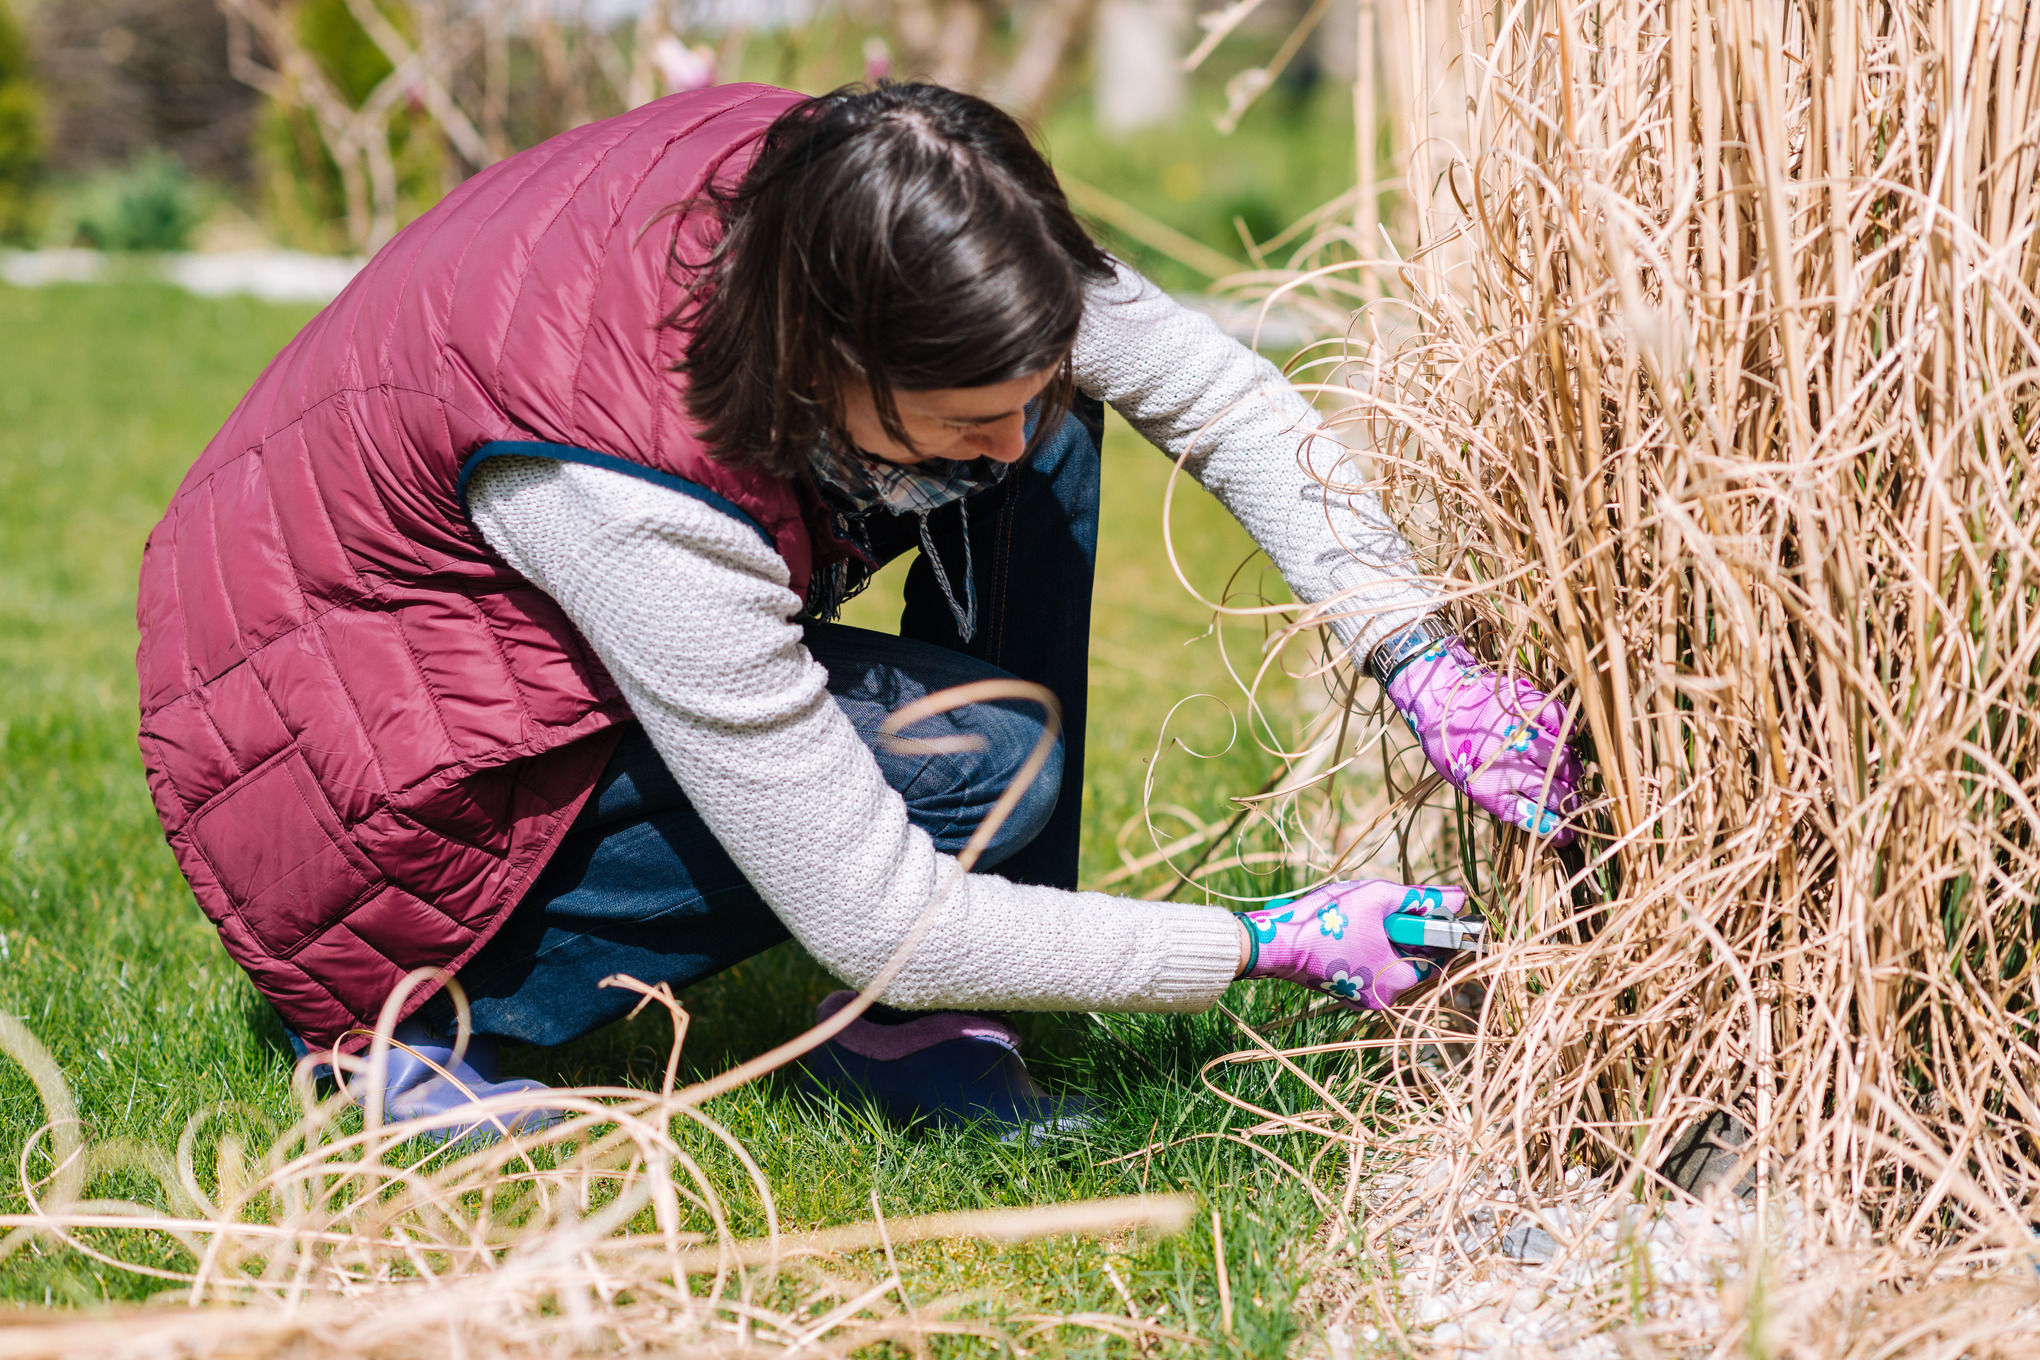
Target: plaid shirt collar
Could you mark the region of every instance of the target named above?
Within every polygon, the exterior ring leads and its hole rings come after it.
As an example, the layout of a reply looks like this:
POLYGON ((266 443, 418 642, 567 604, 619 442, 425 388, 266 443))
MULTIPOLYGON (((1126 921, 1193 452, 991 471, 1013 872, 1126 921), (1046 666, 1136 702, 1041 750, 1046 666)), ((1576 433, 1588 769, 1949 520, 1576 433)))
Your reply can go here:
POLYGON ((861 454, 839 455, 827 441, 820 442, 811 456, 811 467, 823 495, 835 509, 852 515, 882 509, 898 514, 925 515, 942 506, 997 485, 1008 474, 1011 465, 988 459, 961 460, 933 459, 911 466, 897 465, 861 454))

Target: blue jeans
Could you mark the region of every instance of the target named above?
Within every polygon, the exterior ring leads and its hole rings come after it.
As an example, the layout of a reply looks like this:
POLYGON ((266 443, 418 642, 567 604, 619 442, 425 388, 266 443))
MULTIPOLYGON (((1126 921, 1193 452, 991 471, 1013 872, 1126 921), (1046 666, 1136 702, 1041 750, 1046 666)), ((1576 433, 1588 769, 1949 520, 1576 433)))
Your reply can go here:
MULTIPOLYGON (((807 624, 805 645, 829 674, 828 688, 907 805, 908 815, 943 851, 958 852, 1025 761, 1042 730, 1039 706, 1015 701, 970 705, 907 728, 907 736, 978 734, 984 749, 967 754, 895 754, 878 748, 878 726, 888 714, 930 691, 1006 674, 1042 683, 1059 697, 1064 720, 1060 749, 978 863, 1015 881, 1075 887, 1080 824, 1090 601, 1097 533, 1101 407, 1087 401, 998 486, 970 500, 969 525, 979 604, 978 634, 966 645, 925 559, 909 568, 899 637, 828 623, 807 624)), ((563 1043, 622 1016, 639 998, 596 983, 615 972, 681 989, 786 939, 787 932, 703 823, 640 728, 631 727, 560 848, 505 924, 459 973, 478 1031, 540 1046, 563 1043)), ((963 568, 962 515, 954 504, 931 516, 931 535, 949 572, 963 568)), ((902 515, 875 526, 870 541, 882 561, 918 545, 917 522, 902 515)), ((425 1018, 449 1028, 453 1009, 442 994, 427 1004, 425 1018)))

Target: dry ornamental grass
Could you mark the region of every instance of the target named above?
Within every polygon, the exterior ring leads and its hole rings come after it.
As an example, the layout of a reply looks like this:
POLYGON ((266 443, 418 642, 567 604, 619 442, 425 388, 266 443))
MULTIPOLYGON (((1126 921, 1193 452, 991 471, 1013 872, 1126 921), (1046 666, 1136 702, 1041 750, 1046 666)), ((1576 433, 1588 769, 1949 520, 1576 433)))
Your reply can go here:
POLYGON ((2040 11, 2021 4, 1518 2, 1427 15, 1450 63, 1432 65, 1446 119, 1418 110, 1401 223, 1417 245, 1387 268, 1351 265, 1356 236, 1321 230, 1288 271, 1238 281, 1260 288, 1374 293, 1321 380, 1341 397, 1349 441, 1374 451, 1368 472, 1481 653, 1569 702, 1589 771, 1581 853, 1557 854, 1510 828, 1479 851, 1413 787, 1389 804, 1304 788, 1273 814, 1292 857, 1320 875, 1352 876, 1386 815, 1413 828, 1388 861, 1476 887, 1502 944, 1381 1037, 1356 1042, 1377 1064, 1329 1109, 1355 1171, 1329 1240, 1404 1261, 1400 1287, 1329 1268, 1321 1291, 1336 1350, 1363 1324, 1386 1340, 1659 1353, 2029 1355, 2040 1342, 2035 946, 2040 944, 2040 481, 2036 481, 2040 171, 2040 11), (1702 1209, 1672 1191, 1670 1157, 1697 1130, 1712 1134, 1723 1175, 1702 1209))

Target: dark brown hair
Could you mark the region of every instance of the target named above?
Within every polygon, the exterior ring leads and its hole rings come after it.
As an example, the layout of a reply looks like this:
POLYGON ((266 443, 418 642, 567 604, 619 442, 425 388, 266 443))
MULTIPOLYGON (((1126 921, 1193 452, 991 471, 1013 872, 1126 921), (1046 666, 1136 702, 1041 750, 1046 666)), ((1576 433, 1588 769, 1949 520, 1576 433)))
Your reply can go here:
POLYGON ((1013 118, 983 100, 935 85, 881 83, 875 88, 847 87, 792 108, 769 127, 753 165, 734 188, 713 188, 682 212, 714 211, 722 231, 705 261, 676 263, 692 272, 683 304, 665 321, 693 330, 678 370, 687 377, 686 406, 712 454, 726 463, 795 476, 824 435, 846 450, 841 395, 846 382, 868 380, 885 432, 906 445, 894 392, 985 386, 1062 366, 1035 421, 1037 432, 1053 431, 1073 394, 1069 358, 1078 331, 1086 279, 1110 277, 1111 265, 1072 214, 1048 164, 1013 118))

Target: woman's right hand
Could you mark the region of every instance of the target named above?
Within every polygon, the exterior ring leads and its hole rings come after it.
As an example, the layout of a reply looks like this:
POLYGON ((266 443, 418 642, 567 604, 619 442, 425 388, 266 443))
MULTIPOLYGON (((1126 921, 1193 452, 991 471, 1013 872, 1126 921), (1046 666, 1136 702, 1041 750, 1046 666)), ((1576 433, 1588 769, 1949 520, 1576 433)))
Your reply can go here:
POLYGON ((1386 1010, 1438 965, 1418 951, 1400 949, 1387 938, 1384 919, 1393 912, 1454 918, 1465 914, 1466 898, 1462 888, 1442 885, 1407 885, 1379 879, 1330 883, 1290 903, 1240 914, 1241 925, 1252 935, 1254 956, 1242 977, 1277 977, 1332 996, 1354 1010, 1386 1010))

